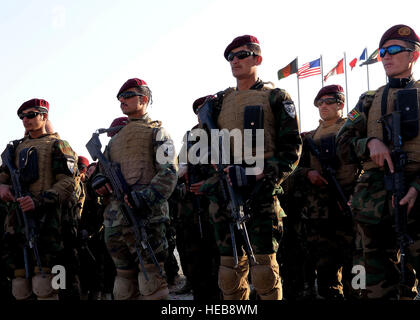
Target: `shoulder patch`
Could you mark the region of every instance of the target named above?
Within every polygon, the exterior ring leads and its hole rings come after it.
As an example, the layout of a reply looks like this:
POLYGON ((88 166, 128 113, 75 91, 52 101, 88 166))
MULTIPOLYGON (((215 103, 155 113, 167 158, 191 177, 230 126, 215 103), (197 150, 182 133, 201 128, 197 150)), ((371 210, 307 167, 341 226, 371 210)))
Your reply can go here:
POLYGON ((351 121, 355 121, 360 115, 359 111, 356 109, 351 110, 347 115, 347 118, 351 120, 351 121))
POLYGON ((295 107, 293 101, 288 100, 284 100, 286 101, 283 101, 283 105, 286 112, 291 118, 295 118, 296 116, 296 112, 295 107))

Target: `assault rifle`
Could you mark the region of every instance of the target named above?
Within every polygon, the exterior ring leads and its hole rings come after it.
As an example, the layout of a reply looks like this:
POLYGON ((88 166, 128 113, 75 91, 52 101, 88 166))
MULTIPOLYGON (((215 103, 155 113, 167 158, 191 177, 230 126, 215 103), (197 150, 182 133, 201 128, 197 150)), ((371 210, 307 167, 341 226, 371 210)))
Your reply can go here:
POLYGON ((147 250, 153 262, 158 269, 161 275, 163 276, 163 272, 149 243, 146 231, 146 217, 139 211, 142 209, 146 209, 141 207, 139 199, 136 199, 131 192, 130 188, 123 176, 119 164, 109 161, 104 155, 101 150, 102 146, 98 135, 111 131, 108 129, 99 129, 93 133, 91 138, 86 145, 88 151, 94 161, 98 160, 103 169, 106 176, 111 184, 114 197, 122 204, 121 209, 124 217, 131 227, 135 236, 135 246, 137 255, 146 280, 149 280, 140 251, 140 247, 147 250), (125 202, 125 195, 128 199, 129 205, 125 202))
MULTIPOLYGON (((26 278, 29 278, 28 248, 32 249, 37 265, 42 275, 46 276, 42 268, 37 244, 38 242, 38 226, 32 214, 30 213, 23 212, 19 205, 17 207, 17 217, 19 226, 23 227, 26 240, 23 249, 26 278)), ((15 167, 14 162, 15 147, 13 142, 7 145, 1 156, 3 164, 7 166, 9 170, 14 194, 16 198, 20 198, 29 195, 23 191, 21 184, 21 177, 19 169, 15 167)))
MULTIPOLYGON (((321 155, 321 153, 318 147, 310 136, 305 139, 307 142, 311 152, 318 160, 320 162, 322 169, 322 174, 328 182, 328 187, 333 193, 336 197, 338 203, 345 217, 351 217, 352 213, 351 209, 348 204, 348 200, 336 178, 336 172, 331 163, 331 159, 327 159, 321 155)), ((326 139, 334 139, 334 136, 331 137, 326 139)), ((331 140, 331 144, 336 142, 331 140)))
MULTIPOLYGON (((200 196, 194 194, 193 197, 193 209, 194 213, 196 213, 198 217, 198 221, 200 236, 201 239, 203 239, 202 220, 203 210, 201 206, 200 196)), ((194 166, 188 162, 187 164, 188 180, 188 190, 190 190, 192 184, 199 182, 196 173, 196 168, 192 167, 194 166)), ((187 131, 187 154, 191 147, 192 147, 193 143, 190 139, 191 131, 187 131)))
POLYGON ((399 204, 402 198, 406 195, 407 189, 405 184, 404 169, 408 161, 407 153, 402 150, 401 117, 401 109, 397 100, 395 107, 395 111, 380 118, 380 122, 382 122, 392 142, 391 158, 394 166, 394 173, 390 173, 388 166, 386 170, 385 181, 385 186, 386 190, 391 191, 393 196, 393 213, 394 217, 396 238, 399 246, 400 253, 401 275, 401 284, 406 285, 407 283, 406 270, 406 253, 409 246, 413 241, 407 233, 407 206, 399 204))
MULTIPOLYGON (((245 247, 244 248, 250 262, 253 265, 257 263, 250 242, 245 222, 250 218, 249 213, 244 213, 244 204, 240 196, 228 181, 227 173, 224 171, 225 167, 223 164, 223 155, 226 155, 223 146, 223 139, 222 135, 219 135, 219 139, 218 150, 211 149, 218 155, 217 171, 223 196, 226 202, 228 202, 228 206, 231 216, 231 222, 229 222, 229 227, 232 241, 232 245, 235 267, 238 267, 238 258, 235 235, 235 228, 241 232, 244 241, 245 247)), ((202 124, 205 130, 210 134, 210 130, 218 129, 212 118, 212 109, 211 100, 208 99, 199 110, 199 116, 202 124)))

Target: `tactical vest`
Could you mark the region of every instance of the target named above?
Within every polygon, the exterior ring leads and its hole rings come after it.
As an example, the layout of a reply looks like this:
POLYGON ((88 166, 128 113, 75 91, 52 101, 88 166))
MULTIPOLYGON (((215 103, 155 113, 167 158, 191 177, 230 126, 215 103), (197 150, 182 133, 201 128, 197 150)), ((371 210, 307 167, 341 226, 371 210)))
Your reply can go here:
MULTIPOLYGON (((381 101, 385 86, 383 86, 377 90, 368 114, 367 129, 367 137, 375 137, 383 141, 383 130, 382 123, 377 122, 381 117, 381 101)), ((420 134, 416 137, 407 141, 403 141, 402 149, 407 152, 408 159, 408 163, 405 168, 407 173, 418 172, 420 160, 420 134)), ((402 90, 398 88, 390 88, 388 95, 387 114, 390 113, 394 110, 394 103, 397 91, 402 90)), ((363 169, 367 170, 380 167, 370 160, 369 160, 363 163, 363 169)), ((414 86, 414 87, 420 89, 420 83, 418 80, 414 86)), ((392 143, 390 147, 392 148, 392 143)))
MULTIPOLYGON (((319 147, 321 139, 331 135, 335 136, 340 129, 343 125, 346 120, 345 118, 339 118, 335 123, 329 126, 326 126, 321 123, 319 127, 315 131, 312 137, 316 145, 319 147)), ((344 164, 340 163, 336 171, 336 178, 340 185, 344 186, 349 185, 354 182, 355 176, 357 169, 356 165, 352 164, 344 164)), ((310 152, 310 167, 322 173, 322 168, 320 163, 318 159, 310 152)))
POLYGON ((43 191, 50 189, 55 182, 55 177, 53 176, 52 165, 52 149, 55 142, 59 140, 57 134, 49 134, 36 139, 30 139, 29 137, 25 137, 23 141, 17 146, 15 156, 15 164, 17 168, 19 165, 19 161, 18 157, 21 150, 31 147, 35 147, 37 151, 38 159, 38 170, 39 176, 38 180, 31 184, 28 191, 35 196, 39 195, 43 191))
POLYGON ((153 144, 154 136, 154 129, 160 127, 160 122, 148 119, 142 120, 132 120, 111 139, 108 146, 109 150, 110 160, 120 164, 122 173, 125 179, 130 186, 136 185, 148 185, 157 172, 154 163, 154 148, 153 144))
MULTIPOLYGON (((275 148, 275 121, 271 106, 270 107, 269 99, 271 88, 265 87, 261 90, 229 91, 224 97, 221 110, 218 119, 217 124, 220 129, 227 129, 230 131, 234 129, 239 129, 243 137, 244 129, 244 111, 246 106, 261 106, 263 110, 264 114, 264 158, 268 158, 273 156, 275 148)), ((243 159, 243 154, 241 155, 235 155, 234 159, 235 163, 241 163, 243 159)), ((234 144, 233 139, 231 139, 231 153, 233 156, 234 144)), ((255 147, 253 147, 253 152, 255 152, 255 147)), ((242 136, 242 143, 244 140, 242 136)))

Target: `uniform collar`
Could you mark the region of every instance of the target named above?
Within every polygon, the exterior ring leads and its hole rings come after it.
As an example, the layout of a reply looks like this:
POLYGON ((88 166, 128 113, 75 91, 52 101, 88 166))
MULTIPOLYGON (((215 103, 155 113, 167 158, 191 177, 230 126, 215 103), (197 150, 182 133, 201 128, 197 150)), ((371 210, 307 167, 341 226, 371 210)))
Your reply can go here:
POLYGON ((405 88, 408 84, 409 82, 414 81, 414 79, 412 75, 410 77, 406 78, 394 78, 388 77, 389 83, 390 88, 405 88))
MULTIPOLYGON (((263 88, 264 84, 264 83, 259 77, 256 82, 248 89, 251 90, 258 90, 262 88, 263 88)), ((238 90, 237 86, 236 88, 236 92, 238 90)))
POLYGON ((332 124, 327 124, 326 122, 321 119, 319 121, 319 126, 323 128, 331 127, 329 126, 336 124, 340 124, 343 120, 344 122, 344 118, 340 117, 336 120, 336 122, 332 124))
POLYGON ((145 113, 142 117, 138 118, 132 118, 128 120, 129 122, 134 121, 141 121, 139 120, 147 121, 149 118, 148 113, 145 113))

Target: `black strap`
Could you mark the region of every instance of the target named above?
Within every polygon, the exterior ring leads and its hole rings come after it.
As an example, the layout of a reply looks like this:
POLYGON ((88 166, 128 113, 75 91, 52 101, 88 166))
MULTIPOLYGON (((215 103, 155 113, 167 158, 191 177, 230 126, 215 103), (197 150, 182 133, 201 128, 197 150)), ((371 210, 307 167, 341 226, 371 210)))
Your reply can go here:
MULTIPOLYGON (((386 114, 387 110, 388 98, 389 90, 391 86, 391 81, 389 81, 385 87, 382 97, 381 104, 381 117, 382 117, 386 114)), ((383 140, 385 144, 389 144, 390 143, 384 122, 382 126, 383 132, 383 140)), ((403 88, 407 89, 413 87, 415 83, 415 79, 411 79, 403 88)), ((395 107, 395 102, 394 104, 394 109, 395 107)))

